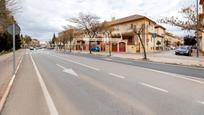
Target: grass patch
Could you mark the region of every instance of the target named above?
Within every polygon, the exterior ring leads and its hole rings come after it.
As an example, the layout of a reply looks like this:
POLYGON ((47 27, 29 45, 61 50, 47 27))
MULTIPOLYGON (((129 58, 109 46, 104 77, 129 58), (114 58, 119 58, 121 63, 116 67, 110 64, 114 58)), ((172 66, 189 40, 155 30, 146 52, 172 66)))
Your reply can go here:
POLYGON ((10 53, 10 51, 2 51, 1 53, 0 51, 0 56, 10 53))

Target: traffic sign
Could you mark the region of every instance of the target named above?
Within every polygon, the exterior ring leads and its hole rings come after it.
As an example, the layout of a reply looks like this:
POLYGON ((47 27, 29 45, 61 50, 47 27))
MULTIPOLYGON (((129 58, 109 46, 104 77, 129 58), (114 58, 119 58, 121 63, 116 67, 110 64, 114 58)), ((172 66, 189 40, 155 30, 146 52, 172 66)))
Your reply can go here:
POLYGON ((12 35, 13 35, 14 32, 15 34, 16 35, 20 34, 21 29, 20 28, 18 25, 19 24, 16 24, 12 25, 14 24, 10 25, 7 27, 7 32, 12 35), (13 33, 13 28, 15 28, 15 29, 13 33))

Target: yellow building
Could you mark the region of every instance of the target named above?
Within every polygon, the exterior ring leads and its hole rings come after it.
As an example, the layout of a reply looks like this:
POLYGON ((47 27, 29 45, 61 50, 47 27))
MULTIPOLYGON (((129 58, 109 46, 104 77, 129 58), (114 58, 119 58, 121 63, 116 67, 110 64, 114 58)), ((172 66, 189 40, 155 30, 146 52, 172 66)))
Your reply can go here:
POLYGON ((172 34, 168 32, 166 32, 165 37, 166 40, 168 40, 171 47, 178 47, 179 43, 180 45, 183 44, 184 44, 184 39, 179 37, 175 36, 172 34))
MULTIPOLYGON (((91 40, 91 45, 100 47, 101 51, 104 52, 108 52, 110 48, 112 52, 121 52, 134 53, 138 53, 143 52, 143 49, 139 39, 137 35, 135 33, 133 28, 137 28, 138 31, 143 25, 144 29, 141 33, 141 37, 143 42, 145 46, 146 51, 149 52, 161 51, 165 49, 166 48, 164 43, 166 35, 166 29, 160 25, 148 18, 144 16, 138 15, 133 15, 131 16, 130 16, 118 19, 112 18, 112 20, 107 22, 109 26, 113 31, 112 30, 112 35, 108 39, 106 35, 100 33, 94 38, 93 39, 87 38, 87 35, 84 35, 81 31, 82 35, 80 37, 74 38, 75 43, 74 41, 75 48, 73 49, 80 50, 89 50, 89 40, 91 40), (157 34, 155 35, 157 36, 153 37, 153 33, 157 34)), ((59 36, 61 36, 60 33, 59 36)), ((174 37, 173 35, 172 38, 174 37)))
MULTIPOLYGON (((200 48, 203 53, 204 53, 204 33, 200 33, 200 34, 202 37, 200 43, 200 48)), ((200 19, 204 21, 204 0, 200 0, 200 4, 202 5, 203 9, 202 13, 200 15, 200 19)))
POLYGON ((165 48, 165 43, 164 45, 165 39, 166 30, 163 26, 159 25, 155 25, 155 33, 157 33, 157 35, 155 39, 154 40, 153 45, 156 47, 153 47, 157 49, 155 50, 164 50, 165 48), (162 43, 158 46, 157 42, 162 43))
POLYGON ((70 49, 70 48, 74 50, 80 50, 84 47, 86 46, 84 46, 85 42, 83 40, 84 36, 83 36, 82 32, 78 31, 80 30, 74 29, 68 29, 63 31, 59 33, 58 32, 58 37, 55 42, 55 45, 58 45, 58 47, 62 47, 66 49, 70 49), (72 37, 74 38, 71 38, 72 37))
POLYGON ((157 23, 148 18, 144 16, 138 15, 133 15, 124 18, 118 19, 116 20, 114 17, 111 22, 110 20, 111 25, 114 29, 112 41, 112 51, 115 52, 126 52, 130 53, 143 52, 142 46, 137 35, 133 32, 133 28, 135 28, 139 29, 143 26, 144 26, 144 30, 141 34, 142 40, 145 46, 145 48, 147 52, 151 52, 155 51, 156 47, 161 47, 157 49, 163 49, 163 40, 165 32, 165 28, 161 26, 156 24, 157 23), (153 32, 157 34, 157 37, 155 38, 152 37, 153 32), (160 41, 160 46, 157 46, 155 42, 160 41))

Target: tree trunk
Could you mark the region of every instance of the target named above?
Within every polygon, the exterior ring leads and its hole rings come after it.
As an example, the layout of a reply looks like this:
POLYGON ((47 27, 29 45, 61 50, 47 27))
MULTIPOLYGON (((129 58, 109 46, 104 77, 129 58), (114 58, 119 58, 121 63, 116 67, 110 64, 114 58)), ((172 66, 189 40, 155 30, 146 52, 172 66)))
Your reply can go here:
POLYGON ((69 49, 70 47, 70 52, 72 52, 71 45, 71 41, 70 39, 70 44, 69 49))
POLYGON ((64 52, 66 52, 66 44, 64 44, 64 52))
POLYGON ((109 56, 111 56, 111 41, 109 39, 109 56))
POLYGON ((144 56, 144 60, 147 60, 147 56, 145 46, 144 45, 140 34, 137 34, 138 36, 143 49, 144 56))
POLYGON ((91 47, 91 41, 89 39, 89 50, 90 54, 92 54, 91 47))

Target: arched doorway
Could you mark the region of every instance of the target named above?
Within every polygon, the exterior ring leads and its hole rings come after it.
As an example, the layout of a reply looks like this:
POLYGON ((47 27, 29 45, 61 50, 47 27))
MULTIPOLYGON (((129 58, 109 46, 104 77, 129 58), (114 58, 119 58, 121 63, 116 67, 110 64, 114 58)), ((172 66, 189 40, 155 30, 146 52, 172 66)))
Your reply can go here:
POLYGON ((112 46, 112 52, 117 52, 117 43, 113 43, 112 46))
POLYGON ((122 42, 120 42, 119 45, 119 52, 126 52, 126 43, 122 42))
POLYGON ((80 48, 81 50, 80 45, 76 45, 76 50, 80 50, 80 48))

